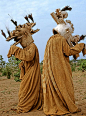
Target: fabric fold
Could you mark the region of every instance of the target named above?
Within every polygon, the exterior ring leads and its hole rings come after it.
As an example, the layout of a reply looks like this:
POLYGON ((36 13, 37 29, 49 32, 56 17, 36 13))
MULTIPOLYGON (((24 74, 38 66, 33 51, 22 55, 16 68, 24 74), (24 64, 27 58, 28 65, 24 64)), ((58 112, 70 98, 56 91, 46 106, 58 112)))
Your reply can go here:
POLYGON ((54 114, 57 115, 61 115, 66 114, 68 113, 77 111, 78 107, 75 104, 74 92, 74 88, 72 79, 72 75, 71 68, 69 62, 69 56, 74 55, 75 55, 81 52, 84 46, 84 44, 82 43, 79 44, 74 47, 70 48, 68 44, 67 43, 65 38, 58 34, 51 36, 47 43, 44 55, 43 66, 43 87, 44 103, 44 107, 43 109, 45 114, 48 115, 54 114))
POLYGON ((18 97, 19 95, 19 100, 17 110, 18 113, 27 112, 32 111, 30 110, 35 110, 39 109, 42 105, 42 94, 41 79, 40 67, 39 60, 39 55, 38 50, 35 44, 33 43, 30 44, 30 45, 23 49, 20 48, 16 46, 12 46, 9 51, 8 56, 8 57, 12 55, 12 54, 16 55, 14 56, 20 60, 22 60, 20 64, 19 65, 20 70, 21 68, 20 78, 21 80, 19 92, 18 97))

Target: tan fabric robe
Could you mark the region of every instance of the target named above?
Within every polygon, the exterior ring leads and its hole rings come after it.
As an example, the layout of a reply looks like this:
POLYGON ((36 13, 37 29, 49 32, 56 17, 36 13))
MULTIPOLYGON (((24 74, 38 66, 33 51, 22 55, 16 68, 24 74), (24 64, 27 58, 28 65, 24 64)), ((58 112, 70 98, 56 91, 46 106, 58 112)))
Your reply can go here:
POLYGON ((20 80, 21 78, 22 80, 20 84, 19 97, 18 110, 17 108, 18 112, 18 113, 23 112, 27 112, 34 109, 38 109, 40 108, 42 104, 41 105, 42 101, 41 85, 41 75, 40 70, 39 59, 39 55, 38 50, 35 44, 33 43, 32 42, 29 46, 23 49, 22 49, 18 47, 13 45, 13 47, 12 45, 9 51, 8 56, 9 58, 12 54, 16 56, 15 57, 23 61, 19 64, 19 66, 21 70, 20 80))
POLYGON ((74 112, 78 109, 76 105, 75 104, 74 93, 74 89, 72 79, 72 75, 71 68, 69 62, 69 57, 70 55, 74 55, 79 53, 83 50, 84 46, 84 43, 77 44, 77 45, 71 48, 69 46, 66 41, 66 39, 58 34, 51 36, 47 43, 44 56, 43 65, 43 86, 44 104, 44 113, 47 115, 51 114, 60 115, 72 112, 74 112))

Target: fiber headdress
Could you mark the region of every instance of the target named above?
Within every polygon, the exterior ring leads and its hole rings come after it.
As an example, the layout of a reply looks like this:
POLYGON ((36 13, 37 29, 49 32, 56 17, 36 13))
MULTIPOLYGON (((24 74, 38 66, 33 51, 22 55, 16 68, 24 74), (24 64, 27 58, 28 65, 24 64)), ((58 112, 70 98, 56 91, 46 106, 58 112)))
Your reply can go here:
POLYGON ((77 44, 80 40, 84 39, 86 35, 82 35, 80 36, 78 35, 72 36, 73 31, 74 33, 74 29, 73 25, 70 20, 66 20, 64 19, 68 17, 68 13, 65 11, 69 11, 67 10, 71 11, 73 9, 71 7, 67 6, 64 7, 64 8, 60 10, 61 9, 56 9, 55 14, 53 11, 51 14, 52 18, 54 19, 57 24, 58 25, 54 28, 53 29, 53 34, 59 34, 65 37, 65 38, 70 46, 71 47, 77 44))
POLYGON ((31 35, 39 31, 39 29, 33 30, 32 27, 33 27, 37 24, 35 23, 34 22, 32 15, 33 14, 28 14, 30 15, 27 15, 24 17, 27 22, 28 23, 26 23, 22 25, 17 25, 17 21, 14 21, 12 18, 11 21, 16 27, 14 28, 16 29, 10 32, 8 28, 7 29, 8 35, 10 36, 6 37, 6 35, 3 31, 2 29, 1 31, 2 35, 6 38, 6 41, 11 41, 9 40, 15 39, 13 40, 17 42, 13 44, 15 44, 15 45, 21 42, 21 39, 23 35, 27 34, 31 35), (32 21, 31 23, 29 20, 29 19, 32 21), (19 34, 16 32, 21 32, 19 34))

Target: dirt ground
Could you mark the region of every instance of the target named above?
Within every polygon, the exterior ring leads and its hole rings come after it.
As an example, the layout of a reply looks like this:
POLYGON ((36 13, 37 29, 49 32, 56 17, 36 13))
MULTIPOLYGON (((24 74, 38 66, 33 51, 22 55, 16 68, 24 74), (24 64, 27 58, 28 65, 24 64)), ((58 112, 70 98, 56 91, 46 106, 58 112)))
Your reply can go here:
MULTIPOLYGON (((18 114, 14 111, 11 110, 11 108, 16 108, 18 103, 18 94, 20 83, 21 82, 15 82, 14 78, 8 79, 5 77, 0 77, 0 116, 47 116, 42 112, 44 111, 37 111, 25 113, 18 114)), ((86 116, 86 71, 84 72, 79 71, 77 72, 73 72, 73 80, 75 91, 75 95, 76 105, 80 108, 81 108, 82 111, 74 114, 69 114, 64 116, 86 116)))

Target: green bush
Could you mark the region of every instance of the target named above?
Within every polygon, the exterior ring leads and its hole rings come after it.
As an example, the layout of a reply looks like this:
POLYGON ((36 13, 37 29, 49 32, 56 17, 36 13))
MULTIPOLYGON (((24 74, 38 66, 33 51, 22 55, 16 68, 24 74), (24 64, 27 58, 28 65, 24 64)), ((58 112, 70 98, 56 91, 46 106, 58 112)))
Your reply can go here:
POLYGON ((17 82, 21 82, 22 81, 18 78, 20 77, 16 77, 13 79, 17 82))
POLYGON ((40 64, 40 71, 42 75, 43 65, 43 59, 40 64))
POLYGON ((85 61, 82 65, 82 67, 85 71, 86 69, 86 65, 85 61))
POLYGON ((18 78, 20 78, 20 71, 19 69, 17 73, 14 73, 14 78, 15 76, 14 80, 17 82, 19 82, 22 81, 18 78))
POLYGON ((11 74, 12 74, 10 69, 7 67, 6 68, 2 70, 2 76, 7 76, 8 80, 9 79, 11 78, 11 74))
POLYGON ((72 71, 79 70, 77 71, 81 70, 82 71, 86 70, 86 60, 84 59, 81 59, 79 60, 74 61, 74 60, 69 61, 71 68, 72 71))
POLYGON ((75 72, 76 67, 75 63, 74 65, 71 66, 72 73, 74 70, 75 72))
POLYGON ((7 74, 6 69, 3 69, 2 72, 2 76, 6 76, 7 74))
POLYGON ((82 70, 82 66, 79 66, 77 69, 79 70, 77 71, 82 70))
POLYGON ((69 61, 71 68, 72 72, 76 70, 76 64, 75 60, 71 60, 69 61))
POLYGON ((14 77, 20 77, 20 72, 16 72, 18 73, 14 73, 14 77))
POLYGON ((43 66, 40 67, 41 74, 42 74, 43 66))
POLYGON ((2 68, 0 68, 0 72, 2 72, 2 68))
POLYGON ((11 73, 12 75, 11 69, 8 67, 6 67, 6 74, 8 79, 12 78, 11 77, 11 73))
POLYGON ((82 71, 85 70, 86 70, 86 60, 82 59, 78 61, 77 64, 78 68, 77 69, 82 71))
POLYGON ((8 67, 6 67, 7 78, 10 79, 11 77, 11 73, 12 75, 11 69, 8 67))

